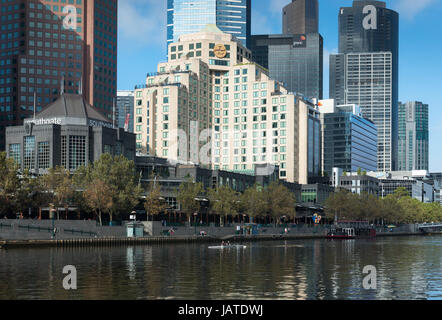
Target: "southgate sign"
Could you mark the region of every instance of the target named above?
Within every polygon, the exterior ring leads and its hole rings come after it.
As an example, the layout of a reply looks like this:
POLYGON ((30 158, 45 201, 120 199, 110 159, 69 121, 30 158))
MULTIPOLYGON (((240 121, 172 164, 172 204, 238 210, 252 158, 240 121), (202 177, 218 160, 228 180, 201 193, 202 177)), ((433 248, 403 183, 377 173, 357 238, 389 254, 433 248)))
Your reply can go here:
POLYGON ((59 118, 52 118, 48 119, 35 119, 29 120, 29 119, 24 121, 25 124, 32 123, 37 126, 46 125, 62 125, 62 120, 59 118))
POLYGON ((95 127, 100 127, 113 128, 113 125, 111 123, 99 120, 91 119, 78 118, 64 117, 53 117, 55 118, 32 119, 26 119, 24 122, 25 125, 29 124, 33 124, 34 126, 55 125, 81 125, 95 127))

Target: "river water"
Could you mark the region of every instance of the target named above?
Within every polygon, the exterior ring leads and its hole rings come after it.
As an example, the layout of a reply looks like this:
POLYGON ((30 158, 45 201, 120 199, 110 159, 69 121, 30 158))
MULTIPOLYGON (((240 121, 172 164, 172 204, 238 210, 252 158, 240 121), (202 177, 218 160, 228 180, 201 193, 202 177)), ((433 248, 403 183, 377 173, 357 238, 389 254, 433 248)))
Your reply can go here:
POLYGON ((429 237, 405 237, 379 238, 375 240, 348 240, 344 241, 310 240, 251 243, 247 248, 223 250, 209 249, 207 244, 126 247, 103 248, 0 250, 0 299, 121 299, 125 300, 140 299, 184 299, 197 300, 226 299, 282 299, 286 300, 301 299, 437 299, 442 300, 442 236, 429 237), (77 273, 77 290, 63 290, 63 267, 67 265, 75 266, 77 273), (363 268, 369 265, 376 267, 376 289, 363 289, 364 276, 363 268))

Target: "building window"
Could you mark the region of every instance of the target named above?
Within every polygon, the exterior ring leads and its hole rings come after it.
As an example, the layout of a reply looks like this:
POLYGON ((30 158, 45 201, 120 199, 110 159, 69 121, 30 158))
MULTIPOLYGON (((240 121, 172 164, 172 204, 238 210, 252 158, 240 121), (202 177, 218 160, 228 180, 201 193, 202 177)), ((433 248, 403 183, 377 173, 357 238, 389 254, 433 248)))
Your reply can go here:
POLYGON ((67 141, 66 136, 61 136, 61 163, 62 167, 67 168, 67 141))
POLYGON ((9 157, 15 161, 20 167, 21 165, 21 145, 19 144, 10 144, 9 147, 9 157))
POLYGON ((31 170, 35 169, 35 137, 33 136, 29 136, 24 138, 24 169, 28 169, 31 170))
POLYGON ((84 165, 86 165, 86 137, 84 136, 69 136, 69 170, 75 170, 84 165))
POLYGON ((50 155, 49 142, 42 142, 38 143, 38 168, 43 170, 51 168, 50 167, 50 155))

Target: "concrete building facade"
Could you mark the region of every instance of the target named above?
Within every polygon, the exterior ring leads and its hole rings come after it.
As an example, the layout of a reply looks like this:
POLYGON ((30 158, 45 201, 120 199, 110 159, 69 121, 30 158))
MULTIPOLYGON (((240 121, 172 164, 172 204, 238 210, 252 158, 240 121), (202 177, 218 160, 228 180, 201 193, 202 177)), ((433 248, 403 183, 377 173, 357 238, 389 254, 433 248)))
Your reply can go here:
POLYGON ((319 113, 314 104, 300 97, 289 93, 279 82, 272 79, 264 68, 251 62, 251 52, 229 34, 224 33, 214 26, 210 26, 198 33, 182 36, 178 42, 169 45, 169 62, 159 64, 157 73, 147 77, 146 84, 135 88, 135 132, 142 139, 137 139, 137 149, 142 152, 187 163, 191 162, 211 168, 245 173, 254 172, 256 165, 265 164, 279 165, 281 179, 291 182, 307 183, 309 175, 319 174, 320 166, 320 128, 319 113), (183 134, 178 138, 179 131, 183 134))
POLYGON ((63 166, 72 172, 80 167, 99 159, 104 152, 114 155, 122 155, 131 160, 135 160, 135 135, 126 132, 122 129, 114 129, 111 122, 90 106, 81 95, 63 94, 60 98, 48 106, 33 118, 25 119, 25 124, 21 126, 7 127, 6 134, 7 156, 15 160, 22 170, 28 170, 35 174, 46 174, 48 169, 58 166, 63 166))

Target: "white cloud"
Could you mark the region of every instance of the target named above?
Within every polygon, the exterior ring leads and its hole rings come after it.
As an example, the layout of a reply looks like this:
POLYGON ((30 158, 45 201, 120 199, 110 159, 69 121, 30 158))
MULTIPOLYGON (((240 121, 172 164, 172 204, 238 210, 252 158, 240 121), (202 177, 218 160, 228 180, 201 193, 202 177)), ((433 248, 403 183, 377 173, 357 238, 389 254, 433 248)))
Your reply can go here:
POLYGON ((414 19, 414 17, 424 10, 428 8, 431 5, 440 1, 441 0, 397 0, 394 6, 394 9, 398 11, 400 15, 405 17, 410 20, 414 19))
POLYGON ((273 14, 277 14, 281 16, 282 14, 282 9, 292 1, 288 0, 270 0, 269 3, 269 11, 273 14))
POLYGON ((165 45, 167 40, 166 37, 166 14, 167 10, 166 1, 154 0, 119 0, 119 28, 121 41, 128 40, 134 43, 134 45, 144 45, 148 44, 161 45, 165 45))
POLYGON ((252 34, 278 34, 282 32, 282 9, 291 2, 289 0, 268 0, 264 10, 256 5, 253 4, 254 2, 252 1, 252 34))

